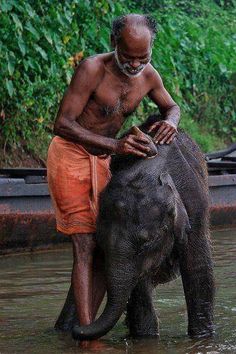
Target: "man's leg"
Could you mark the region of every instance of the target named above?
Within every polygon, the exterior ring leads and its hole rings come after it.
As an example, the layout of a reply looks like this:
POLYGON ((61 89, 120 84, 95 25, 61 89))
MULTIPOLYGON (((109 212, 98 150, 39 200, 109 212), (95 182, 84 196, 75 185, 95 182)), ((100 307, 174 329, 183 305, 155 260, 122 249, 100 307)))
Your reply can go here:
MULTIPOLYGON (((100 249, 96 247, 93 254, 93 260, 92 279, 93 277, 92 284, 92 321, 94 321, 98 310, 104 297, 106 291, 105 276, 105 268, 104 255, 100 249)), ((74 291, 73 288, 73 283, 72 283, 68 292, 66 300, 62 310, 57 320, 55 325, 55 329, 63 331, 71 331, 74 325, 79 323, 77 320, 74 291)), ((84 236, 80 235, 82 237, 84 236)))
MULTIPOLYGON (((77 314, 80 325, 88 325, 93 321, 104 294, 104 288, 103 283, 99 283, 99 279, 102 280, 100 269, 100 265, 96 270, 95 269, 101 262, 97 261, 95 256, 95 263, 94 261, 95 244, 96 246, 94 234, 76 234, 72 236, 74 260, 72 274, 72 286, 74 290, 74 295, 77 314), (93 275, 93 269, 95 270, 93 275), (94 300, 94 306, 92 305, 94 300)), ((79 344, 83 347, 81 348, 100 349, 104 348, 104 344, 103 344, 95 340, 92 341, 84 341, 79 344)))
POLYGON ((92 301, 93 283, 92 279, 93 257, 95 246, 95 239, 93 234, 75 234, 72 236, 73 250, 73 254, 74 260, 72 274, 72 285, 74 290, 74 294, 77 314, 79 321, 80 325, 87 325, 91 323, 93 319, 92 308, 92 301))

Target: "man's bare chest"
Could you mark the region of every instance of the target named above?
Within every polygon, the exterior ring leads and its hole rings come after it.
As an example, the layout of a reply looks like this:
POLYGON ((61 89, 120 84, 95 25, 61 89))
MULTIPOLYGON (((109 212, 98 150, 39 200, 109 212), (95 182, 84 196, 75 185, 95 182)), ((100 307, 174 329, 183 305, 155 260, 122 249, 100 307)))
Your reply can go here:
POLYGON ((114 79, 113 75, 106 75, 96 89, 91 98, 98 105, 102 115, 106 116, 119 115, 126 116, 133 112, 137 107, 143 98, 147 93, 148 89, 145 84, 144 80, 138 78, 134 78, 131 82, 123 82, 119 80, 114 79))

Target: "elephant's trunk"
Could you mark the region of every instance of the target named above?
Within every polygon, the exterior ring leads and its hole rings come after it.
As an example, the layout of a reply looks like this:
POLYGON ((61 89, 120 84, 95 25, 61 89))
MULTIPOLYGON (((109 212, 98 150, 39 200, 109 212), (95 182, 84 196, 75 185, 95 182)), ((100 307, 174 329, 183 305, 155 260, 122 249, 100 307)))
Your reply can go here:
POLYGON ((108 331, 112 329, 119 319, 126 306, 127 302, 132 290, 137 282, 137 273, 133 268, 131 272, 130 265, 124 269, 124 264, 122 268, 117 269, 117 264, 115 267, 116 271, 115 275, 108 274, 107 281, 108 286, 107 291, 107 303, 103 312, 99 318, 94 322, 87 326, 74 326, 72 333, 74 339, 85 340, 89 340, 96 339, 105 335, 108 331))

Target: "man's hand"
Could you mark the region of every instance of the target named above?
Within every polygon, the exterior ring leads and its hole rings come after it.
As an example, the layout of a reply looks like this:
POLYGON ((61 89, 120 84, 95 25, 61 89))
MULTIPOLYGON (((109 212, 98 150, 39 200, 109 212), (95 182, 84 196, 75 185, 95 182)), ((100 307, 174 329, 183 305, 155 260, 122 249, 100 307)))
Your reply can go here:
POLYGON ((147 157, 147 153, 151 150, 148 146, 144 146, 150 143, 149 139, 147 137, 143 136, 138 137, 138 136, 129 134, 131 135, 129 135, 124 137, 124 138, 117 140, 115 152, 118 154, 122 154, 126 155, 131 154, 142 157, 147 157))
POLYGON ((152 132, 156 133, 155 134, 153 139, 156 144, 164 144, 164 143, 168 144, 173 141, 173 140, 177 133, 177 130, 175 126, 173 125, 172 125, 166 121, 162 120, 155 123, 149 128, 148 133, 152 132))

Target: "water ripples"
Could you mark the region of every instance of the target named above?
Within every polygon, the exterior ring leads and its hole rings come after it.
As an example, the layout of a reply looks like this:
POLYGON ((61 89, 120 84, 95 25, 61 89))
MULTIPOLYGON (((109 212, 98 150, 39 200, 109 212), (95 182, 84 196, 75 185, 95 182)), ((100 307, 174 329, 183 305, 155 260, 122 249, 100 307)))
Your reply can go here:
MULTIPOLYGON (((56 353, 65 354, 86 352, 77 347, 69 334, 59 334, 53 330, 54 323, 64 302, 69 285, 72 262, 72 250, 68 247, 57 251, 25 255, 0 257, 0 354, 21 353, 39 353, 48 354, 56 353)), ((112 331, 103 339, 108 348, 102 352, 122 353, 159 354, 165 353, 176 354, 201 354, 236 353, 236 291, 235 287, 236 271, 235 267, 236 255, 236 230, 213 231, 213 250, 215 266, 215 274, 217 286, 215 312, 216 336, 210 339, 200 340, 191 340, 186 336, 187 326, 187 319, 185 301, 180 278, 171 283, 158 287, 155 292, 154 303, 160 318, 160 340, 132 340, 126 337, 126 330, 123 324, 125 318, 122 318, 112 331)))

